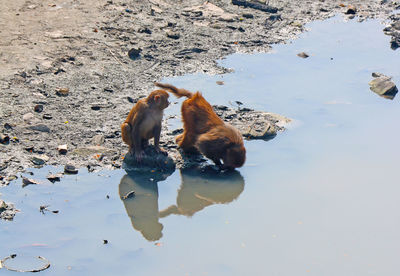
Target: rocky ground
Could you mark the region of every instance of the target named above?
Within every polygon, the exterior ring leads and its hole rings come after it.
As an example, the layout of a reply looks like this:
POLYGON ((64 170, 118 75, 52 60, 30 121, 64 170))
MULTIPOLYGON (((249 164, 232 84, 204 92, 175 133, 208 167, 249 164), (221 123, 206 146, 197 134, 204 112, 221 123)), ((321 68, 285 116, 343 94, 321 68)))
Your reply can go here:
MULTIPOLYGON (((63 165, 70 164, 78 168, 84 167, 93 170, 101 168, 119 168, 128 147, 121 142, 120 126, 135 101, 148 94, 155 87, 151 84, 165 77, 197 72, 213 74, 225 73, 230 70, 217 66, 216 60, 235 52, 268 52, 272 44, 286 42, 303 32, 305 23, 341 14, 350 19, 362 21, 368 18, 378 18, 387 22, 385 33, 392 36, 391 47, 396 50, 400 43, 400 16, 392 12, 400 7, 400 3, 393 1, 358 0, 349 2, 333 1, 271 1, 267 3, 223 0, 206 1, 196 0, 179 1, 161 0, 112 0, 106 1, 80 0, 14 0, 2 5, 0 12, 0 137, 0 185, 6 185, 28 167, 48 165, 63 165)), ((237 126, 249 138, 271 138, 287 119, 276 115, 244 109, 230 109, 220 106, 215 109, 226 120, 237 126)), ((163 146, 179 166, 182 162, 172 138, 181 130, 169 129, 167 120, 162 133, 163 146)))

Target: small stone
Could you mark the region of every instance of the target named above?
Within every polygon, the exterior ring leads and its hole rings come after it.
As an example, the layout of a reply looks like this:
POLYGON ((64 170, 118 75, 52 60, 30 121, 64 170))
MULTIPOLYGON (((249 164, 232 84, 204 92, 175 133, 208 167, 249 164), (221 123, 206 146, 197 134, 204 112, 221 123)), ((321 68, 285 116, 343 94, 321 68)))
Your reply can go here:
POLYGON ((166 34, 167 37, 173 39, 178 39, 180 38, 180 34, 178 32, 168 31, 166 34))
POLYGON ((299 53, 296 55, 302 58, 308 58, 309 56, 307 53, 303 52, 299 53))
POLYGON ((129 50, 128 53, 128 57, 132 60, 136 60, 140 58, 140 55, 141 49, 137 49, 133 48, 129 50))
POLYGON ((67 144, 63 144, 65 145, 59 145, 57 148, 58 152, 61 154, 66 154, 68 150, 68 148, 67 144))
POLYGON ((349 5, 347 11, 346 10, 345 14, 354 14, 352 15, 356 14, 357 10, 355 6, 349 5))
POLYGON ((6 210, 8 206, 5 202, 6 201, 0 200, 0 211, 6 210))
POLYGON ((49 180, 49 181, 53 183, 57 182, 61 181, 60 180, 63 176, 63 174, 62 173, 59 173, 55 174, 50 174, 45 177, 49 180))
POLYGON ((8 135, 2 134, 0 132, 0 143, 4 144, 8 143, 10 139, 8 135))
POLYGON ((33 125, 28 127, 28 129, 29 129, 42 132, 50 133, 51 131, 49 127, 43 124, 36 124, 38 125, 33 125))
POLYGON ((8 130, 12 129, 13 127, 11 124, 7 123, 5 123, 4 126, 5 129, 8 130))
POLYGON ((76 167, 70 164, 66 164, 68 165, 65 165, 64 170, 65 173, 70 174, 78 174, 78 169, 74 168, 76 167))
POLYGON ((43 155, 36 155, 31 158, 32 163, 39 166, 43 165, 50 159, 47 155, 41 154, 43 155))
POLYGON ((56 94, 59 96, 68 96, 69 94, 69 89, 67 88, 57 88, 56 90, 56 94))
POLYGON ((216 81, 216 84, 219 85, 224 85, 224 81, 216 81))
MULTIPOLYGON (((391 80, 391 78, 381 74, 381 76, 375 78, 369 82, 370 88, 372 91, 385 98, 393 100, 398 91, 398 90, 395 84, 391 80)), ((374 75, 378 75, 377 73, 374 75)))
POLYGON ((25 187, 29 185, 38 185, 41 183, 37 181, 36 180, 24 177, 22 177, 22 187, 25 187))
POLYGON ((249 13, 245 13, 241 15, 245 18, 251 19, 254 18, 254 15, 249 13))
POLYGON ((48 114, 43 114, 43 119, 49 120, 52 119, 52 115, 48 114))
POLYGON ((125 12, 130 13, 134 12, 130 9, 126 8, 125 11, 125 12))
POLYGON ((25 123, 30 123, 34 118, 34 114, 30 113, 25 114, 23 115, 23 119, 25 123))
POLYGON ((92 138, 91 143, 96 146, 101 146, 103 143, 104 145, 105 139, 104 135, 98 134, 100 135, 96 135, 92 138))
POLYGON ((43 106, 42 104, 37 104, 36 106, 35 104, 34 110, 35 112, 40 113, 42 112, 44 107, 43 106))

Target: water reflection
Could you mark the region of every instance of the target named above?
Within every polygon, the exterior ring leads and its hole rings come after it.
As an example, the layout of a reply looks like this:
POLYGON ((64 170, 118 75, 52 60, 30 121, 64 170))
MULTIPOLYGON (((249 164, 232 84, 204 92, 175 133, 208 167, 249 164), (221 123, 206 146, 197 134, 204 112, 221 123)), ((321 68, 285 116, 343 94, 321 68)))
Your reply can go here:
POLYGON ((244 179, 238 171, 221 172, 210 169, 199 169, 187 169, 181 170, 181 185, 178 191, 176 205, 172 205, 160 212, 160 218, 166 217, 172 214, 189 216, 193 216, 197 212, 208 206, 215 204, 224 204, 229 203, 236 199, 241 194, 244 189, 244 179))
POLYGON ((139 231, 146 240, 151 241, 159 240, 162 236, 163 225, 159 221, 160 218, 164 218, 172 214, 190 216, 210 205, 217 204, 227 204, 238 198, 244 189, 244 179, 238 171, 233 171, 221 172, 211 168, 194 168, 181 170, 181 185, 177 193, 176 205, 172 205, 165 209, 159 212, 158 199, 158 182, 165 180, 171 174, 151 173, 129 173, 121 178, 119 189, 119 195, 124 204, 127 213, 131 220, 132 225, 135 230, 139 231))
POLYGON ((153 173, 129 173, 121 178, 119 189, 119 195, 124 204, 127 213, 131 220, 133 228, 140 232, 144 238, 150 241, 155 241, 161 238, 163 226, 159 221, 158 192, 158 182, 166 179, 171 174, 153 173))

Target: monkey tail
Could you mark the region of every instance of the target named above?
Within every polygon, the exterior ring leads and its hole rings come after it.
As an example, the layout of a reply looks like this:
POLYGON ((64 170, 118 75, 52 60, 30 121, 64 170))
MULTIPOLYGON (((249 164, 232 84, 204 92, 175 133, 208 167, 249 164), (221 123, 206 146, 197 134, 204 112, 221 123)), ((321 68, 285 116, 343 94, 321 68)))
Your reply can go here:
POLYGON ((191 98, 194 94, 191 92, 185 89, 180 88, 176 88, 175 86, 168 84, 163 84, 156 82, 153 84, 158 87, 162 88, 174 94, 175 96, 179 98, 185 96, 183 97, 191 98))

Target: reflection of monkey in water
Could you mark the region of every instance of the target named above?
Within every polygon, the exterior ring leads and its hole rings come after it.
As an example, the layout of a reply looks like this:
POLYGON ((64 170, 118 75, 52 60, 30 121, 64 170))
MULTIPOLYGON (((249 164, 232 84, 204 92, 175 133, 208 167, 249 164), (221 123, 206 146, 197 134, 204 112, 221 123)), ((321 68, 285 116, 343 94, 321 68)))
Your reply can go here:
POLYGON ((132 173, 124 176, 121 180, 119 187, 119 194, 125 206, 127 213, 131 220, 132 226, 143 235, 144 238, 150 241, 154 241, 159 240, 162 236, 163 225, 159 223, 158 192, 157 182, 164 180, 170 175, 155 173, 138 173, 134 174, 132 173))
POLYGON ((185 169, 181 171, 182 183, 177 196, 177 203, 160 212, 160 216, 161 218, 169 216, 171 214, 176 214, 188 216, 192 216, 197 212, 212 204, 229 203, 237 198, 244 189, 244 179, 238 171, 216 172, 212 170, 205 171, 205 172, 198 169, 185 169))

